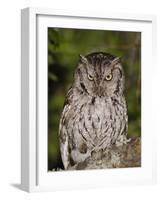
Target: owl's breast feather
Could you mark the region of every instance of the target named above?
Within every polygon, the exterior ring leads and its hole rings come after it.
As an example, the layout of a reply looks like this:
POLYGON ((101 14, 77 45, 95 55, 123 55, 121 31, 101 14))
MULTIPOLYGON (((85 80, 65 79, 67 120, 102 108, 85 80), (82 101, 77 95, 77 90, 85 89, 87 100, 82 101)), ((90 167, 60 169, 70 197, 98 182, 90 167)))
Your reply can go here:
POLYGON ((90 97, 92 98, 81 99, 80 104, 77 104, 76 119, 75 127, 74 129, 77 136, 77 133, 82 135, 83 139, 85 139, 88 143, 92 145, 99 146, 100 144, 105 145, 105 146, 110 145, 111 141, 117 140, 116 139, 125 123, 126 123, 124 114, 124 107, 114 104, 111 98, 90 97))
POLYGON ((67 115, 65 116, 64 125, 66 131, 68 135, 68 140, 71 153, 71 157, 76 163, 81 161, 88 157, 93 150, 95 151, 109 147, 116 142, 118 137, 122 132, 127 123, 126 118, 126 103, 120 99, 116 99, 100 97, 90 98, 86 96, 84 98, 83 96, 72 103, 68 109, 67 115))
POLYGON ((80 130, 87 140, 91 140, 96 144, 98 140, 99 141, 101 137, 104 137, 104 132, 107 128, 107 126, 111 126, 112 121, 111 120, 110 116, 112 115, 112 110, 110 107, 110 101, 109 103, 107 99, 105 99, 97 97, 96 98, 92 98, 84 100, 81 100, 81 102, 79 106, 77 106, 76 117, 77 118, 76 121, 75 128, 78 130, 75 132, 80 132, 80 130))

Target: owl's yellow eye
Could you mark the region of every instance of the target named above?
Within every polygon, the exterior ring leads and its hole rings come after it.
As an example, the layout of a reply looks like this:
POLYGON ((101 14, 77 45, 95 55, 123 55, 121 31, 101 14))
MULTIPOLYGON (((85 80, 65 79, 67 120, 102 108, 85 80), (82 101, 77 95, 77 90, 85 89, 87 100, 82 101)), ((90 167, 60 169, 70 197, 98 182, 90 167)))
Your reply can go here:
POLYGON ((107 75, 105 79, 108 81, 110 81, 112 78, 113 77, 111 73, 107 75))
POLYGON ((92 81, 93 80, 94 80, 93 76, 92 76, 88 74, 88 79, 92 81))

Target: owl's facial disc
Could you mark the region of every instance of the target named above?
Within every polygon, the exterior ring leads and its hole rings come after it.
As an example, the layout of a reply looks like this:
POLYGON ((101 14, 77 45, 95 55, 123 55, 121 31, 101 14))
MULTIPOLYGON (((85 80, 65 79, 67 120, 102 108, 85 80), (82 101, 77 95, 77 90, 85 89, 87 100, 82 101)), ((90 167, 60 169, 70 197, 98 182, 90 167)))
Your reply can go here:
POLYGON ((120 62, 120 58, 119 57, 115 57, 111 55, 102 53, 93 53, 95 54, 90 54, 86 56, 80 55, 80 61, 76 71, 75 78, 75 84, 77 88, 81 90, 82 94, 91 96, 95 97, 99 96, 100 97, 106 96, 109 97, 117 93, 117 94, 123 91, 124 87, 124 76, 122 66, 120 62))

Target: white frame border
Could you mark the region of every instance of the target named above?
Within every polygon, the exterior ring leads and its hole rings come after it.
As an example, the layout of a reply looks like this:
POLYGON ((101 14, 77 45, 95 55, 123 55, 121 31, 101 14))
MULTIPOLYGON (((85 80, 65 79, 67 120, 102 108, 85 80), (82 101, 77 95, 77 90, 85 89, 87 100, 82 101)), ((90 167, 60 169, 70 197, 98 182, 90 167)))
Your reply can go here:
MULTIPOLYGON (((155 60, 156 54, 156 20, 155 16, 147 15, 133 15, 117 14, 109 13, 107 14, 102 12, 98 13, 87 12, 81 11, 75 11, 59 10, 36 8, 27 8, 22 10, 21 23, 21 48, 22 46, 21 64, 22 68, 21 73, 21 135, 22 133, 21 142, 21 188, 26 191, 50 191, 56 189, 51 186, 46 188, 40 187, 37 183, 37 148, 37 135, 36 131, 37 129, 36 125, 37 113, 37 105, 36 101, 37 89, 37 80, 36 57, 37 57, 36 44, 37 37, 36 36, 36 16, 40 14, 41 15, 52 15, 76 17, 107 19, 119 20, 136 21, 140 21, 151 22, 153 27, 153 37, 152 41, 153 49, 153 60, 155 60)), ((156 167, 155 144, 153 144, 153 175, 152 179, 150 183, 156 182, 156 167)))

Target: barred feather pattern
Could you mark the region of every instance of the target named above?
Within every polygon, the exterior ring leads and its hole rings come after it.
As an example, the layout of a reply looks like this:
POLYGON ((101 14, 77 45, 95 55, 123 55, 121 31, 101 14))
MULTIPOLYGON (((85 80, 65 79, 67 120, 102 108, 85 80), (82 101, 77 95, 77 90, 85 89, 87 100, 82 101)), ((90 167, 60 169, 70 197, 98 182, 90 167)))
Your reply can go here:
POLYGON ((128 123, 127 108, 125 98, 123 93, 124 89, 124 77, 122 65, 120 63, 114 56, 104 53, 94 53, 82 58, 81 59, 76 69, 73 84, 67 94, 59 125, 59 134, 61 153, 62 161, 66 170, 70 166, 80 163, 90 156, 92 152, 103 150, 114 144, 119 145, 126 143, 127 139, 128 123), (105 81, 105 78, 108 73, 113 73, 112 81, 105 81), (88 81, 88 74, 92 74, 93 80, 88 81))

